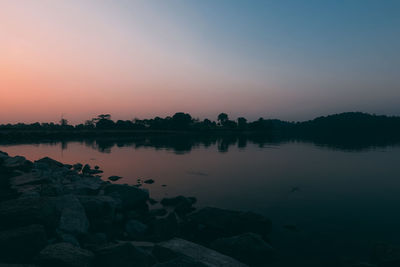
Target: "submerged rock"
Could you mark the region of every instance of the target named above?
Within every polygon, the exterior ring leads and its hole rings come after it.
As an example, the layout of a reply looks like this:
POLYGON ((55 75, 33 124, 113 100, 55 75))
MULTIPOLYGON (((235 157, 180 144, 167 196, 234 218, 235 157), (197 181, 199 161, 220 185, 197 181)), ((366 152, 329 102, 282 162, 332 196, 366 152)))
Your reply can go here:
POLYGON ((57 243, 46 247, 41 251, 36 259, 36 261, 40 266, 45 267, 52 267, 56 266, 67 267, 86 267, 90 266, 92 261, 94 257, 93 253, 87 250, 76 247, 68 243, 57 243))
POLYGON ((144 183, 149 184, 153 184, 155 181, 152 179, 148 179, 144 181, 144 183))
POLYGON ((246 212, 234 211, 210 207, 207 207, 188 215, 188 222, 184 228, 184 233, 189 239, 207 243, 221 237, 228 237, 248 232, 253 232, 258 234, 265 238, 269 233, 271 229, 271 221, 263 216, 252 212, 246 212))
POLYGON ((235 258, 240 261, 248 264, 252 266, 265 266, 266 263, 275 260, 275 250, 258 235, 253 233, 245 233, 240 235, 231 237, 218 239, 211 244, 211 248, 212 248, 221 253, 235 258))
POLYGON ((157 244, 154 248, 153 252, 157 258, 161 262, 165 262, 173 260, 175 258, 184 257, 197 264, 203 264, 206 266, 224 266, 241 267, 248 266, 228 256, 221 254, 218 252, 194 243, 179 238, 175 238, 168 241, 162 242, 157 244))
POLYGON ((117 176, 111 176, 107 178, 112 181, 116 181, 122 178, 123 177, 117 176))
POLYGON ((47 240, 45 230, 42 225, 32 225, 28 226, 17 228, 11 230, 5 231, 0 232, 0 257, 1 261, 5 262, 14 263, 24 263, 28 262, 42 249, 47 245, 47 240))
POLYGON ((96 258, 95 261, 94 266, 103 267, 129 267, 133 266, 142 267, 147 267, 152 266, 155 262, 154 257, 149 253, 141 249, 136 247, 128 242, 111 245, 104 247, 95 251, 96 258))

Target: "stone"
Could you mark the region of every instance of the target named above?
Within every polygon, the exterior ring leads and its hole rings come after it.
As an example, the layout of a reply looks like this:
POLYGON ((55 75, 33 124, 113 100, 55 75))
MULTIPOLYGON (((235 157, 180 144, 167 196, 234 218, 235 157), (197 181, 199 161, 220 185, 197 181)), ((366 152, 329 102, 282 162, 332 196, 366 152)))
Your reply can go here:
POLYGON ((112 197, 108 196, 87 196, 79 195, 77 197, 84 208, 87 216, 90 219, 107 219, 112 221, 114 219, 116 206, 116 201, 112 197))
POLYGON ((125 226, 125 230, 128 235, 128 237, 134 240, 136 240, 144 237, 146 234, 148 230, 148 226, 144 224, 139 221, 135 220, 129 220, 126 224, 125 226))
POLYGON ((211 243, 211 248, 221 253, 232 257, 244 263, 248 264, 252 266, 263 266, 267 263, 273 261, 276 257, 275 250, 258 235, 253 233, 245 233, 240 235, 236 236, 218 239, 211 243))
POLYGON ((183 228, 184 236, 197 242, 203 243, 207 243, 222 237, 228 237, 248 232, 253 232, 262 236, 265 240, 271 229, 271 221, 263 216, 252 212, 246 212, 234 211, 210 207, 207 207, 188 215, 187 222, 183 228))
POLYGON ((26 263, 30 261, 37 253, 47 245, 47 239, 45 230, 42 225, 30 225, 22 227, 0 232, 0 257, 1 261, 5 262, 14 263, 26 263))
POLYGON ((44 158, 38 160, 33 163, 48 165, 47 166, 50 168, 59 168, 64 167, 64 164, 48 157, 44 157, 44 158))
POLYGON ((18 189, 18 187, 26 185, 32 185, 43 184, 48 182, 48 179, 45 177, 39 175, 39 174, 32 172, 28 172, 30 173, 23 173, 20 175, 13 177, 10 178, 9 182, 11 187, 15 189, 18 189))
POLYGON ((81 163, 77 163, 73 165, 72 164, 72 169, 79 172, 80 171, 82 170, 83 166, 81 163))
POLYGON ((400 247, 394 246, 389 244, 381 243, 377 243, 373 248, 371 254, 371 262, 379 266, 380 267, 395 267, 400 266, 400 247))
POLYGON ((34 198, 22 198, 5 201, 0 203, 0 227, 7 228, 30 225, 33 224, 41 224, 45 226, 48 231, 54 229, 58 222, 59 216, 54 202, 51 198, 43 197, 36 197, 34 198))
POLYGON ((89 222, 86 215, 85 210, 81 204, 76 196, 72 195, 66 195, 58 198, 58 203, 61 210, 61 215, 59 224, 59 228, 61 231, 75 235, 79 235, 87 233, 89 226, 89 222))
POLYGON ((153 209, 149 211, 150 215, 155 216, 165 216, 167 214, 167 210, 163 208, 158 208, 160 209, 153 209))
POLYGON ((31 169, 33 165, 33 163, 25 158, 25 157, 20 156, 17 156, 13 157, 9 157, 4 160, 2 166, 6 168, 27 171, 31 169))
POLYGON ((172 212, 165 218, 156 219, 153 223, 153 238, 158 241, 167 240, 172 238, 176 236, 179 232, 179 226, 176 215, 172 212))
POLYGON ((172 240, 159 243, 155 246, 153 252, 157 259, 161 262, 165 262, 173 260, 174 258, 185 257, 190 260, 206 266, 224 266, 241 267, 248 266, 228 256, 222 254, 218 252, 197 244, 190 242, 186 240, 177 238, 170 239, 172 240))
POLYGON ((178 197, 170 198, 165 198, 161 200, 161 204, 164 206, 173 206, 175 207, 175 211, 178 215, 182 216, 187 214, 195 210, 196 209, 191 206, 196 202, 196 198, 192 197, 176 196, 178 197))
POLYGON ((111 176, 107 178, 112 181, 116 181, 122 178, 123 177, 117 176, 111 176))
POLYGON ((46 247, 41 251, 35 261, 42 267, 52 267, 56 266, 65 267, 86 267, 91 266, 94 257, 93 253, 87 250, 76 247, 68 243, 55 243, 57 244, 50 245, 46 247))
POLYGON ((128 209, 147 208, 146 202, 149 198, 149 194, 147 191, 137 188, 133 186, 114 184, 110 184, 105 187, 104 190, 105 195, 107 195, 115 199, 120 205, 121 209, 128 209))
POLYGON ((154 258, 151 254, 146 251, 141 249, 134 246, 128 242, 119 243, 107 246, 95 251, 96 258, 94 265, 100 267, 132 267, 130 266, 145 267, 152 266, 155 262, 154 258))
POLYGON ((206 267, 210 266, 189 258, 185 257, 179 257, 175 258, 166 262, 154 264, 153 267, 177 267, 175 266, 184 267, 206 267))
POLYGON ((149 184, 153 184, 155 181, 152 179, 148 179, 144 181, 144 183, 149 184))

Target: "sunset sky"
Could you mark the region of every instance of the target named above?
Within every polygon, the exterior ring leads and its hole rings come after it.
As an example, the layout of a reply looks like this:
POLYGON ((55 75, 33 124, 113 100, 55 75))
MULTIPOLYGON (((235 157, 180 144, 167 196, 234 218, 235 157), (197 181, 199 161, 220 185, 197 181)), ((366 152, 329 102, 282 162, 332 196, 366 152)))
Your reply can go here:
POLYGON ((82 0, 0 0, 0 124, 11 122, 58 121, 63 114, 72 123, 78 123, 102 113, 109 113, 116 119, 149 118, 157 115, 163 117, 179 111, 189 112, 195 117, 215 119, 218 113, 226 112, 233 118, 244 116, 254 120, 259 117, 292 120, 302 120, 337 112, 358 111, 400 116, 400 1, 357 0, 349 1, 300 1, 196 0, 120 1, 82 0))

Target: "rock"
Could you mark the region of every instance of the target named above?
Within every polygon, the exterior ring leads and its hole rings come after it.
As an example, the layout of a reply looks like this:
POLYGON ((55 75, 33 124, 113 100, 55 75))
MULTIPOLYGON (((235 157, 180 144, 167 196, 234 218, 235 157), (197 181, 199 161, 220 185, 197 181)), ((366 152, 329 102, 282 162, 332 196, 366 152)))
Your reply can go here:
POLYGON ((61 231, 75 235, 79 235, 87 233, 89 226, 89 222, 86 215, 85 210, 81 204, 76 196, 71 195, 67 195, 59 198, 58 202, 61 207, 61 215, 60 219, 59 228, 61 231))
POLYGON ((73 235, 68 233, 65 233, 61 231, 57 231, 59 232, 58 239, 59 237, 59 242, 68 243, 72 245, 77 247, 81 247, 79 242, 77 238, 73 235))
POLYGON ((55 227, 58 222, 59 215, 53 200, 51 198, 43 197, 37 197, 35 198, 23 198, 5 201, 0 203, 0 227, 6 228, 30 225, 33 224, 41 224, 45 226, 47 230, 51 230, 55 228, 55 227))
POLYGON ((85 164, 82 169, 82 174, 83 174, 85 175, 90 174, 91 168, 89 164, 85 164))
POLYGON ((252 266, 264 266, 268 262, 272 262, 275 258, 275 250, 258 235, 253 233, 245 233, 240 235, 231 237, 218 239, 211 243, 211 248, 221 253, 232 257, 244 263, 248 264, 252 266))
POLYGON ((164 206, 174 206, 175 208, 175 212, 179 215, 181 216, 191 212, 195 210, 196 209, 191 206, 196 202, 196 198, 192 197, 176 196, 178 197, 170 198, 165 198, 161 200, 161 204, 164 206))
POLYGON ((126 209, 148 208, 146 202, 148 200, 149 196, 148 192, 132 186, 115 184, 111 184, 106 186, 104 190, 105 195, 107 195, 113 198, 120 204, 121 208, 126 209))
POLYGON ((40 252, 36 260, 39 265, 43 267, 52 267, 56 266, 65 267, 86 267, 90 266, 92 261, 94 257, 93 253, 87 250, 76 247, 68 243, 57 243, 46 247, 40 252))
POLYGON ((84 208, 86 212, 87 217, 90 219, 108 219, 112 221, 114 219, 116 206, 116 202, 112 197, 108 196, 77 196, 77 197, 84 208))
POLYGON ((176 236, 179 232, 179 227, 177 219, 175 213, 171 212, 166 218, 161 218, 154 221, 152 226, 153 230, 153 235, 154 239, 158 241, 167 240, 172 238, 176 236))
POLYGON ((92 251, 100 248, 104 246, 107 242, 108 241, 107 236, 105 233, 89 233, 83 238, 82 242, 85 249, 88 249, 92 251))
POLYGON ((146 234, 148 230, 148 226, 136 220, 129 220, 126 224, 125 229, 130 239, 136 240, 144 237, 146 234))
POLYGON ((123 177, 117 176, 111 176, 107 178, 112 181, 116 181, 122 178, 123 177))
POLYGON ((43 164, 48 166, 46 167, 53 168, 59 168, 64 167, 64 164, 48 157, 45 157, 41 159, 34 162, 36 164, 43 164))
POLYGON ((96 257, 94 265, 100 267, 132 267, 130 266, 145 267, 152 266, 155 262, 154 257, 149 253, 132 245, 130 242, 121 243, 104 247, 96 251, 95 252, 96 257))
POLYGON ((375 245, 372 251, 371 256, 371 262, 379 266, 380 267, 395 267, 400 266, 400 247, 398 247, 383 243, 380 243, 375 245))
POLYGON ((170 261, 175 258, 184 257, 200 264, 204 264, 206 266, 233 266, 241 267, 248 266, 228 256, 218 253, 220 252, 215 251, 194 243, 179 238, 175 238, 168 241, 162 242, 157 244, 154 248, 153 252, 157 259, 162 262, 170 261))
POLYGON ((154 205, 158 203, 157 201, 152 198, 148 198, 150 199, 148 200, 151 205, 154 205))
POLYGON ((80 171, 82 170, 83 166, 81 163, 77 163, 73 165, 72 164, 72 169, 79 172, 80 171))
POLYGON ((11 187, 15 189, 18 189, 18 187, 28 185, 32 185, 43 184, 48 182, 48 179, 45 177, 41 176, 37 173, 33 172, 28 172, 30 173, 23 173, 20 175, 13 177, 10 178, 9 182, 11 187))
POLYGON ((15 157, 9 157, 4 160, 2 166, 6 168, 19 170, 26 171, 30 170, 32 168, 33 164, 31 161, 25 159, 27 158, 21 156, 17 156, 15 157))
POLYGON ((100 167, 96 165, 97 166, 94 166, 95 171, 96 170, 99 170, 100 168, 100 167))
POLYGON ((153 184, 155 181, 152 179, 148 179, 144 181, 144 183, 149 184, 153 184))
POLYGON ((178 257, 166 262, 154 264, 153 267, 177 267, 175 266, 184 267, 206 267, 210 266, 186 257, 178 257))
POLYGON ((100 179, 101 178, 93 177, 79 177, 79 179, 75 180, 69 184, 65 185, 64 186, 64 192, 69 193, 77 195, 96 195, 100 190, 105 183, 105 182, 100 179))
POLYGON ((241 212, 209 207, 207 207, 189 215, 188 216, 188 222, 184 227, 184 236, 192 240, 203 243, 207 243, 221 237, 228 237, 248 232, 253 232, 259 234, 265 239, 271 230, 271 221, 261 215, 251 212, 241 212))
POLYGON ((167 210, 163 208, 158 208, 160 209, 154 209, 149 211, 150 215, 155 216, 165 216, 167 214, 167 210))
POLYGON ((28 262, 42 249, 46 246, 47 240, 45 230, 42 225, 31 225, 0 232, 0 257, 1 261, 5 262, 14 263, 24 263, 28 262))

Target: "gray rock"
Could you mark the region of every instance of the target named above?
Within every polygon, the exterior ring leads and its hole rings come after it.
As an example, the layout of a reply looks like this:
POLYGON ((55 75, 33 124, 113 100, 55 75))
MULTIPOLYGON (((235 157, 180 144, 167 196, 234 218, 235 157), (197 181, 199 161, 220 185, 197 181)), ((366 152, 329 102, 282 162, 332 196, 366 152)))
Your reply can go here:
POLYGON ((211 244, 211 248, 221 253, 235 258, 240 261, 253 266, 265 266, 266 263, 273 261, 276 257, 275 250, 258 235, 253 233, 245 233, 240 235, 231 237, 218 239, 211 244))
POLYGON ((59 168, 64 167, 64 164, 48 157, 44 157, 44 158, 38 160, 33 163, 48 165, 46 166, 49 168, 59 168))
POLYGON ((173 260, 175 258, 184 257, 200 264, 207 266, 220 266, 241 267, 248 266, 228 256, 221 254, 218 252, 194 243, 179 238, 175 238, 168 241, 162 242, 157 244, 154 249, 153 252, 159 261, 164 262, 173 260))
POLYGON ((36 260, 39 265, 43 267, 52 267, 56 266, 67 267, 86 267, 91 266, 94 256, 92 252, 74 246, 68 243, 57 243, 46 247, 40 252, 36 260))
POLYGON ((400 247, 395 246, 388 244, 383 243, 379 243, 374 246, 372 251, 371 254, 371 262, 379 266, 380 267, 395 267, 400 266, 400 247))
POLYGON ((134 209, 147 207, 146 201, 148 200, 149 196, 148 192, 132 186, 115 184, 112 184, 105 187, 104 191, 105 195, 107 195, 115 199, 119 203, 121 208, 126 209, 134 209))
POLYGON ((95 266, 102 267, 132 267, 130 266, 145 267, 152 266, 155 262, 154 258, 151 254, 144 250, 138 248, 129 243, 130 242, 126 242, 107 246, 95 251, 96 258, 95 262, 95 266))
POLYGON ((48 182, 48 179, 45 177, 41 176, 37 173, 33 172, 28 172, 30 173, 22 173, 21 175, 10 178, 9 183, 10 181, 10 186, 15 189, 18 190, 18 187, 26 185, 34 185, 46 183, 48 182))
POLYGON ((5 201, 0 203, 0 226, 6 228, 30 225, 33 224, 41 224, 45 226, 48 231, 54 229, 58 222, 59 215, 56 208, 54 201, 50 198, 42 197, 37 198, 23 198, 5 201))
POLYGON ((222 237, 228 237, 248 232, 253 232, 259 234, 265 239, 271 230, 271 221, 261 215, 251 212, 241 212, 209 207, 207 207, 188 215, 188 219, 189 223, 184 227, 184 233, 188 238, 202 243, 205 242, 209 242, 222 237))
POLYGON ((47 240, 45 230, 42 225, 31 225, 28 226, 17 228, 11 230, 5 231, 0 232, 0 258, 3 262, 14 263, 26 263, 30 261, 40 250, 46 246, 47 240))
POLYGON ((72 166, 73 170, 79 171, 78 172, 82 170, 83 166, 81 163, 77 163, 72 166))
POLYGON ((148 230, 148 226, 144 224, 139 221, 135 220, 130 220, 126 223, 125 230, 130 238, 134 240, 142 238, 145 236, 148 230))
POLYGON ((112 181, 116 181, 122 178, 123 177, 117 176, 111 176, 107 178, 112 181))
POLYGON ((161 204, 164 206, 173 206, 175 207, 175 211, 178 215, 182 216, 187 214, 195 210, 195 208, 191 206, 197 201, 196 198, 192 197, 176 196, 178 197, 170 198, 165 198, 161 200, 161 204))
POLYGON ((177 267, 175 266, 184 267, 205 267, 210 266, 186 257, 178 257, 166 262, 154 264, 153 267, 177 267))
POLYGON ((77 197, 84 208, 89 219, 108 219, 112 221, 114 219, 116 206, 116 202, 112 197, 106 196, 83 196, 79 195, 77 197))
POLYGON ((61 197, 57 200, 61 209, 61 215, 60 219, 59 228, 61 231, 75 235, 79 235, 87 233, 89 226, 89 222, 86 215, 85 210, 81 204, 76 196, 70 195, 65 196, 61 197))
POLYGON ((172 211, 166 218, 162 218, 158 219, 153 222, 153 238, 157 241, 167 240, 172 238, 176 236, 179 232, 179 226, 178 221, 176 215, 172 211))
POLYGON ((4 160, 2 166, 6 168, 13 169, 21 170, 26 171, 31 169, 33 165, 33 163, 25 158, 25 157, 20 156, 17 156, 13 157, 9 157, 4 160))

